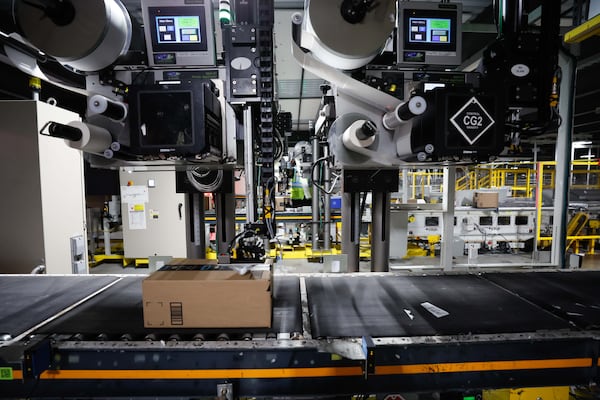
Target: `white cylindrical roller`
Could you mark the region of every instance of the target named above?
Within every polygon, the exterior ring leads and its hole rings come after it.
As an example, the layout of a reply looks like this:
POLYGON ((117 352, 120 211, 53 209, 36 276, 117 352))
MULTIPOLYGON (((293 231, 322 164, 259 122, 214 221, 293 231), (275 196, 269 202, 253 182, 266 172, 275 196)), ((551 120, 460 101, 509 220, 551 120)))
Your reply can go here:
POLYGON ((344 132, 342 136, 342 140, 345 147, 349 150, 357 152, 363 154, 369 154, 373 152, 370 150, 364 151, 375 142, 376 135, 367 136, 362 134, 362 129, 363 125, 368 122, 365 120, 357 120, 348 127, 344 132))
POLYGON ((383 0, 376 3, 360 23, 349 23, 343 17, 341 11, 343 0, 309 0, 304 20, 302 46, 307 48, 321 61, 338 69, 349 70, 358 68, 368 63, 381 51, 394 28, 396 2, 392 0, 383 0))
POLYGON ((70 147, 91 153, 99 154, 103 154, 106 149, 110 148, 111 144, 113 141, 112 137, 109 131, 103 128, 93 125, 78 121, 73 121, 68 124, 68 126, 74 127, 80 130, 82 135, 80 140, 75 141, 73 140, 64 140, 70 147))
POLYGON ((116 121, 122 121, 126 118, 128 110, 126 105, 123 103, 111 100, 101 95, 92 95, 88 100, 88 115, 93 115, 100 114, 105 116, 116 121))
POLYGON ((72 18, 59 23, 51 18, 47 17, 43 2, 30 2, 22 0, 14 0, 14 19, 18 24, 24 37, 32 44, 40 50, 52 56, 62 64, 70 66, 75 69, 87 72, 98 71, 109 66, 128 50, 131 41, 132 25, 130 17, 124 5, 118 0, 92 0, 80 1, 72 0, 73 13, 72 18))
POLYGON ((387 113, 383 116, 382 123, 385 128, 389 130, 394 130, 394 129, 412 118, 425 112, 427 105, 426 100, 420 96, 414 96, 407 102, 398 105, 394 110, 387 113))

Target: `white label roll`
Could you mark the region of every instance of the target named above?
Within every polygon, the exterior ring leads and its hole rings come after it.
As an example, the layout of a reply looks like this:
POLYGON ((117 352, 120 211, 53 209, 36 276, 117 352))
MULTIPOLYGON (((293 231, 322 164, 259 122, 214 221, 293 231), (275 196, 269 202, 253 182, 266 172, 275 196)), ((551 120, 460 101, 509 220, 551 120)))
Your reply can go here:
POLYGON ((118 121, 123 121, 127 116, 127 107, 125 104, 107 99, 106 97, 99 95, 92 95, 88 100, 88 115, 92 115, 99 114, 103 115, 113 120, 118 121))
POLYGON ((104 129, 104 128, 78 121, 72 121, 67 125, 77 128, 81 131, 82 135, 81 139, 77 141, 69 140, 64 140, 70 147, 91 153, 102 154, 106 149, 110 147, 113 140, 111 135, 108 130, 104 129))

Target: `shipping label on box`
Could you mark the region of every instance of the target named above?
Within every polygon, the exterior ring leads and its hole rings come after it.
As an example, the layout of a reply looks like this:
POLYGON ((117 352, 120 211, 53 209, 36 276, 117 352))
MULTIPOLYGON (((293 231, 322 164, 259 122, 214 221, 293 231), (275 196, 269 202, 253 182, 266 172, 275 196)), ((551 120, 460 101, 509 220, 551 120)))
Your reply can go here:
POLYGON ((147 277, 142 283, 143 299, 144 326, 148 328, 223 328, 270 327, 272 311, 271 271, 269 267, 255 268, 248 266, 232 268, 212 265, 195 264, 190 265, 169 265, 147 277))

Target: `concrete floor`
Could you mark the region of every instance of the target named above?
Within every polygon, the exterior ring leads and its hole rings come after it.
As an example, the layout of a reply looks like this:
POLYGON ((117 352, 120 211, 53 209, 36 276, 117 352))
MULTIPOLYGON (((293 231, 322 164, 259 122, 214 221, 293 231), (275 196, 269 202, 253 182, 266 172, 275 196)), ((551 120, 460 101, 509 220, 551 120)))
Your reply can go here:
MULTIPOLYGON (((530 253, 517 253, 515 254, 492 254, 478 255, 476 259, 469 262, 468 256, 454 257, 453 270, 462 271, 466 270, 493 269, 500 269, 504 270, 530 268, 544 265, 534 262, 530 253)), ((323 263, 310 262, 304 259, 284 259, 275 263, 275 272, 288 273, 316 273, 332 271, 332 262, 340 260, 339 256, 329 259, 325 257, 323 263)), ((390 260, 390 270, 396 271, 425 270, 431 271, 442 270, 439 257, 410 257, 412 258, 396 259, 390 260)), ((122 267, 120 263, 111 263, 105 262, 89 269, 91 274, 146 274, 150 272, 148 266, 136 267, 132 266, 122 267)), ((582 268, 600 268, 600 255, 588 256, 583 258, 582 268)), ((369 261, 361 261, 359 266, 360 272, 369 272, 371 267, 369 261)))

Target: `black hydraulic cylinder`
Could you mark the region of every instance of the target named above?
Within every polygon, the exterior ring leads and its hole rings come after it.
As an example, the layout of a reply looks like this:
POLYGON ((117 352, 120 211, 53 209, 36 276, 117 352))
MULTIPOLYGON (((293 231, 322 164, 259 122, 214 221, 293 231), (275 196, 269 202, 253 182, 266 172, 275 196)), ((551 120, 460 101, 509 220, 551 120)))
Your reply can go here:
POLYGON ((61 138, 73 141, 78 141, 82 139, 82 134, 81 130, 75 127, 69 126, 53 122, 49 124, 48 129, 50 136, 54 137, 61 138))

